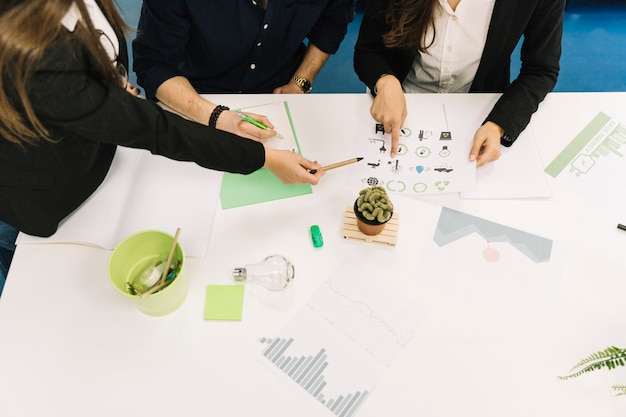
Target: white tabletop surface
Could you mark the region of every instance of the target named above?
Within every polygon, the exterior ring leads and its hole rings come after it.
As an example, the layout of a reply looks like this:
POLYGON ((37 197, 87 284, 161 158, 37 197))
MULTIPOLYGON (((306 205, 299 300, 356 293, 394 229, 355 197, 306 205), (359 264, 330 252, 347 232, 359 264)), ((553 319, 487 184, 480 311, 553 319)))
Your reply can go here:
MULTIPOLYGON (((402 197, 393 200, 402 217, 397 246, 387 247, 344 240, 341 233, 344 210, 358 191, 345 182, 346 169, 329 171, 309 195, 216 212, 208 256, 187 259, 188 298, 176 312, 159 318, 142 314, 113 288, 107 276, 108 250, 73 244, 19 245, 0 303, 0 417, 82 416, 252 416, 308 417, 328 415, 259 363, 259 337, 276 335, 344 259, 355 259, 378 273, 389 285, 402 291, 428 313, 409 343, 383 375, 356 416, 506 417, 616 417, 624 399, 612 397, 611 383, 626 383, 626 372, 596 372, 567 382, 556 379, 580 359, 610 345, 625 346, 626 232, 615 229, 618 222, 626 222, 626 207, 622 219, 600 211, 564 183, 550 179, 552 198, 521 200, 463 200, 456 194, 416 199, 402 197), (432 265, 420 262, 432 229, 432 212, 442 205, 553 238, 566 253, 557 301, 546 305, 523 298, 500 297, 497 288, 485 292, 486 284, 466 282, 461 277, 441 277, 432 265), (273 253, 283 254, 296 265, 296 280, 285 292, 273 293, 259 287, 246 287, 243 321, 204 321, 203 314, 207 284, 230 284, 232 268, 260 260, 273 253), (324 246, 316 250, 310 243, 309 226, 318 223, 324 236, 324 246)), ((327 164, 353 157, 353 139, 359 121, 367 120, 371 99, 366 95, 297 95, 279 97, 287 100, 304 156, 327 164)), ((553 93, 541 104, 531 123, 545 167, 600 110, 626 123, 626 93, 553 93)), ((470 108, 482 95, 413 95, 410 101, 426 106, 460 102, 470 108)), ((213 101, 236 108, 269 102, 277 96, 212 96, 213 101)))

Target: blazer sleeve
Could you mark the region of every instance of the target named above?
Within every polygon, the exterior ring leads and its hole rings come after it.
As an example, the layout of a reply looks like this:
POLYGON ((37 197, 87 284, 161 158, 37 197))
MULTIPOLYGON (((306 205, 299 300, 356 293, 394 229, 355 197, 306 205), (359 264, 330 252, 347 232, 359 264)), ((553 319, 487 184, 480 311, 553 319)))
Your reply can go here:
POLYGON ((405 78, 412 64, 414 57, 406 51, 388 48, 383 44, 383 35, 391 29, 385 19, 385 11, 389 4, 389 0, 369 0, 365 10, 354 50, 354 68, 358 77, 370 90, 374 94, 374 86, 380 77, 385 74, 390 74, 395 76, 401 81, 405 78))
POLYGON ((519 76, 507 87, 488 116, 486 120, 495 122, 503 128, 510 137, 509 141, 502 141, 503 146, 510 146, 527 126, 533 113, 537 110, 540 103, 555 86, 560 69, 561 46, 564 15, 564 0, 540 0, 534 10, 526 26, 521 51, 521 68, 519 76))
POLYGON ((46 127, 58 138, 71 137, 80 141, 87 141, 146 149, 153 153, 177 160, 194 162, 203 167, 223 171, 246 174, 261 168, 265 161, 265 152, 262 144, 227 132, 205 126, 182 118, 161 108, 154 102, 133 96, 114 83, 102 81, 90 68, 89 62, 80 49, 67 42, 58 47, 50 50, 29 81, 29 94, 36 112, 46 127))

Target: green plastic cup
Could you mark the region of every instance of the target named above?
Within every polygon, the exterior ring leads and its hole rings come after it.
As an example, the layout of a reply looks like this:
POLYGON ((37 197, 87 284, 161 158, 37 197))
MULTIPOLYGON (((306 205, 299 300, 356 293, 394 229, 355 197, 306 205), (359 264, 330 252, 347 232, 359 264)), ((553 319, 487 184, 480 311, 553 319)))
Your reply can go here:
POLYGON ((129 236, 119 243, 113 251, 109 259, 108 270, 109 277, 112 283, 117 290, 132 301, 140 311, 148 315, 157 316, 169 314, 181 306, 185 299, 188 291, 188 287, 184 272, 185 256, 182 248, 178 242, 171 261, 180 260, 180 270, 177 276, 164 288, 145 297, 129 292, 128 285, 147 268, 167 259, 174 239, 172 235, 156 230, 147 230, 129 236))

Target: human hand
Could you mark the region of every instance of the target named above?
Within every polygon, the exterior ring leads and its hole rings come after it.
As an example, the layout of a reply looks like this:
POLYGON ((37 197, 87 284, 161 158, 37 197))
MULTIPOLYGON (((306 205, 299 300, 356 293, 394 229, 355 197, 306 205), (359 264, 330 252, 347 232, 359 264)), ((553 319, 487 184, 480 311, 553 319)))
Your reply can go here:
POLYGON ((474 136, 474 141, 470 151, 469 160, 473 162, 476 161, 476 166, 480 167, 484 165, 488 162, 492 162, 500 158, 501 150, 500 139, 504 133, 504 130, 496 123, 488 121, 478 129, 474 136))
POLYGON ((270 128, 266 130, 251 123, 244 121, 235 111, 223 111, 217 121, 216 128, 227 131, 246 138, 261 142, 264 142, 268 139, 277 135, 273 125, 266 116, 246 112, 246 114, 270 128))
POLYGON ((269 169, 276 177, 286 184, 296 184, 300 183, 317 184, 321 176, 325 174, 320 170, 321 166, 319 163, 311 161, 294 152, 286 150, 278 150, 270 148, 266 148, 265 168, 269 169), (317 170, 316 174, 311 174, 309 170, 317 170))
POLYGON ((391 136, 392 142, 390 156, 395 157, 398 150, 400 131, 407 115, 406 100, 399 81, 394 75, 384 75, 376 82, 376 88, 377 94, 370 109, 370 112, 375 121, 383 124, 385 132, 391 132, 391 136))
POLYGON ((291 82, 287 84, 276 88, 273 91, 274 94, 304 94, 304 93, 300 87, 295 84, 291 82))

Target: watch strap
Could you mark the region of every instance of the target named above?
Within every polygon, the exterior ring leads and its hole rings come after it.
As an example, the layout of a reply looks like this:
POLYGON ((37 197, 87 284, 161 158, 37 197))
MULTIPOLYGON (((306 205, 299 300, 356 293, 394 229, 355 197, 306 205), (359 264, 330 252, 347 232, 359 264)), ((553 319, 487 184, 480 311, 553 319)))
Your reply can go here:
POLYGON ((298 75, 293 75, 290 80, 293 83, 300 87, 304 94, 305 93, 309 93, 312 88, 312 82, 302 77, 296 76, 298 75))

